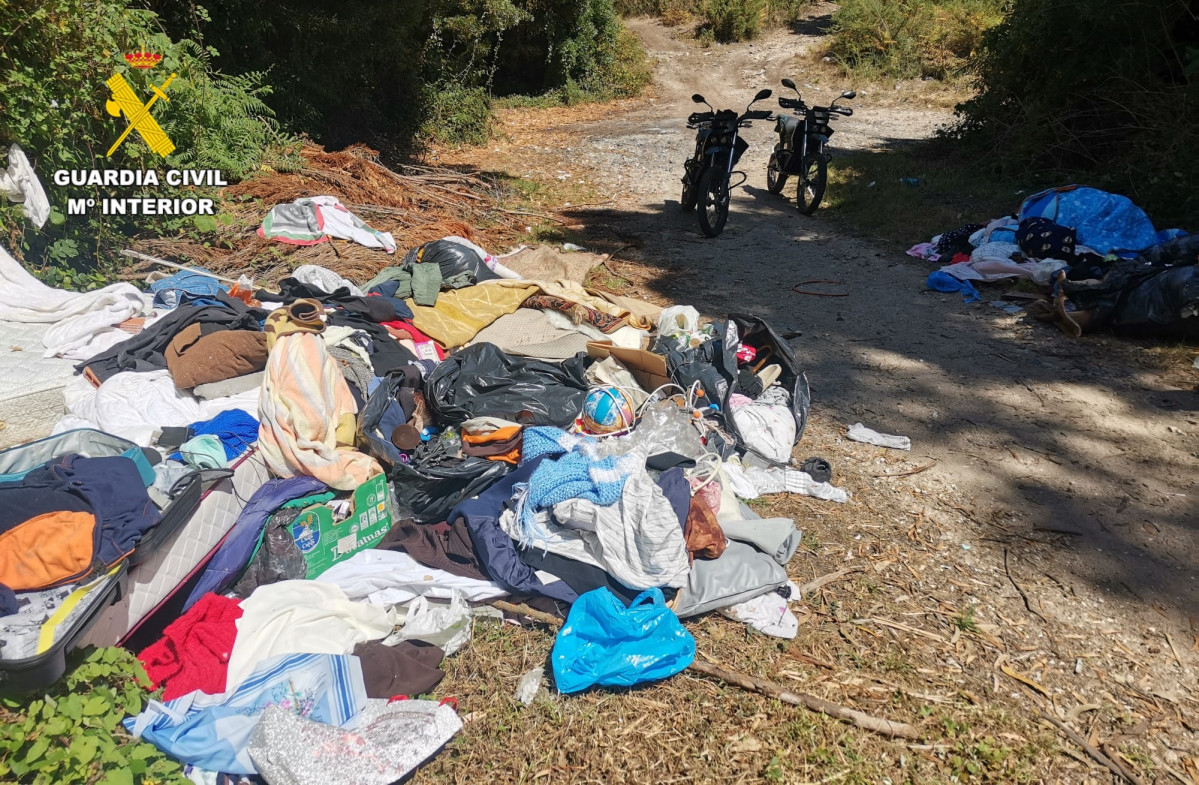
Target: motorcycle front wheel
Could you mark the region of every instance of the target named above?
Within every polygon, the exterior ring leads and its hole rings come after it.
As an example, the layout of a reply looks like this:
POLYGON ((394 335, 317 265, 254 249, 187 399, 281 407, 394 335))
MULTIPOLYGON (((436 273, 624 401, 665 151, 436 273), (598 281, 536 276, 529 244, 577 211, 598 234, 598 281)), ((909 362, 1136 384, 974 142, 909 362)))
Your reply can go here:
POLYGON ((782 172, 779 165, 777 150, 771 154, 767 167, 767 181, 768 191, 772 194, 779 194, 783 189, 786 183, 788 177, 787 173, 782 172))
POLYGON ((710 165, 705 171, 699 182, 698 190, 700 211, 698 216, 700 227, 705 236, 712 238, 717 236, 722 232, 727 220, 731 195, 728 174, 722 169, 710 165))
POLYGON ((803 215, 810 215, 815 212, 825 193, 827 182, 827 161, 822 154, 816 153, 805 156, 802 161, 801 169, 802 173, 799 177, 796 200, 798 209, 803 215))
POLYGON ((680 207, 683 212, 690 212, 694 210, 699 196, 698 190, 693 173, 689 169, 685 174, 683 180, 683 187, 680 202, 680 207))

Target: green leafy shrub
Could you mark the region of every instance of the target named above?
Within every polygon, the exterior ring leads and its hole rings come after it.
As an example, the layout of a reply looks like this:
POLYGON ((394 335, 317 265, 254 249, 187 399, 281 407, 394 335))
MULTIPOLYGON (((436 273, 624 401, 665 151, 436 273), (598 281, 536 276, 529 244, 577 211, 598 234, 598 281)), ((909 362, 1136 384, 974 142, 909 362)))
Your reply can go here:
MULTIPOLYGON (((273 92, 268 100, 285 124, 332 148, 363 141, 380 150, 385 161, 399 161, 419 151, 425 140, 473 143, 485 137, 490 120, 478 111, 494 97, 554 95, 558 99, 634 94, 648 82, 648 69, 636 39, 627 35, 611 0, 426 0, 422 2, 352 2, 331 4, 325 0, 293 0, 282 16, 274 6, 254 0, 223 0, 209 11, 211 19, 201 25, 203 40, 222 51, 222 65, 237 74, 269 71, 273 92)), ((160 5, 168 28, 183 35, 193 24, 190 2, 166 0, 160 5)))
POLYGON ((128 650, 104 647, 74 658, 74 667, 42 697, 25 702, 8 697, 0 703, 0 781, 25 785, 48 785, 52 783, 86 783, 97 785, 171 784, 185 785, 189 782, 179 764, 166 757, 153 746, 131 737, 120 723, 125 716, 141 712, 149 683, 141 664, 128 650))
POLYGON ((984 33, 1003 19, 1004 0, 842 0, 834 14, 830 52, 845 70, 867 77, 952 79, 964 75, 972 56, 980 49, 984 33))
POLYGON ((703 22, 699 33, 701 39, 710 38, 720 42, 730 42, 750 40, 757 37, 763 26, 766 10, 767 0, 705 0, 702 7, 703 22))
POLYGON ((422 134, 426 138, 449 144, 483 144, 490 136, 492 123, 491 101, 484 88, 442 83, 430 88, 429 111, 422 134))
POLYGON ((655 16, 668 25, 678 25, 697 20, 696 36, 705 44, 716 42, 727 43, 754 39, 765 29, 790 24, 800 19, 812 0, 617 0, 615 8, 622 16, 655 16))
POLYGON ((163 185, 147 190, 54 185, 55 170, 209 168, 220 169, 229 180, 245 177, 266 162, 283 168, 293 162, 287 152, 290 140, 279 132, 263 99, 269 92, 258 73, 227 77, 215 71, 210 63, 216 52, 187 39, 173 41, 163 33, 155 13, 131 7, 126 0, 16 0, 0 5, 0 146, 18 142, 29 156, 48 193, 53 209, 50 222, 39 232, 30 227, 18 205, 0 204, 0 225, 9 248, 29 262, 32 271, 52 281, 94 285, 103 281, 93 273, 104 269, 105 255, 138 232, 169 232, 180 226, 180 218, 101 215, 98 209, 84 216, 65 216, 67 198, 131 196, 175 197, 197 195, 163 185), (178 75, 153 110, 154 118, 178 147, 165 161, 146 146, 135 132, 108 158, 106 153, 126 125, 125 119, 111 117, 104 108, 110 92, 104 82, 115 73, 121 73, 136 93, 145 98, 173 72, 178 75), (157 68, 146 71, 130 68, 122 54, 143 47, 164 57, 157 68))
POLYGON ((1079 181, 1125 194, 1146 209, 1158 225, 1179 225, 1192 230, 1199 226, 1199 158, 1194 152, 1199 142, 1199 29, 1192 6, 1182 0, 1081 0, 1067 5, 1049 0, 1014 0, 1005 21, 988 33, 973 69, 980 92, 959 108, 959 123, 952 136, 984 154, 983 164, 1006 176, 1051 172, 1063 181, 1079 181))

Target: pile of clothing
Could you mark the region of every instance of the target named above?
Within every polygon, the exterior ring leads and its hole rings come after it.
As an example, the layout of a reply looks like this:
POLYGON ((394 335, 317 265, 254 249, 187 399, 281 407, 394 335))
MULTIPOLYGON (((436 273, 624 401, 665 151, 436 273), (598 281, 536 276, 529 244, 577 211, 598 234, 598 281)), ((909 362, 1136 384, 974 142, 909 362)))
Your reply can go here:
MULTIPOLYGON (((413 249, 370 281, 353 283, 324 268, 301 267, 271 290, 221 286, 195 271, 156 283, 160 305, 138 334, 81 360, 58 431, 86 426, 127 438, 155 457, 146 491, 167 494, 187 473, 225 468, 253 453, 273 476, 245 500, 236 522, 194 580, 179 616, 139 656, 164 696, 126 723, 129 730, 189 766, 197 782, 220 774, 270 783, 395 781, 451 739, 461 724, 452 705, 394 698, 433 693, 442 678, 441 661, 469 643, 475 617, 503 615, 488 603, 501 597, 568 620, 559 640, 565 670, 554 672, 564 693, 593 684, 632 684, 678 673, 694 655, 694 642, 678 620, 716 611, 768 635, 792 639, 799 625, 789 605, 801 599, 786 570, 803 536, 791 518, 761 518, 745 503, 764 494, 792 492, 844 504, 847 492, 831 484, 827 461, 815 461, 811 474, 791 464, 810 412, 807 379, 789 343, 763 320, 739 313, 702 324, 694 307, 662 307, 585 287, 580 278, 532 279, 520 273, 529 255, 496 258, 461 238, 448 238, 413 249), (638 620, 619 642, 583 632, 608 629, 595 614, 638 620), (359 770, 383 762, 374 780, 359 770)), ((265 235, 306 242, 297 213, 275 215, 265 235)))
POLYGON ((1177 229, 1157 231, 1148 216, 1128 198, 1087 187, 1067 186, 1049 189, 1026 199, 1016 214, 997 218, 985 224, 968 224, 913 247, 908 254, 944 265, 929 275, 927 286, 938 291, 963 293, 968 303, 982 299, 974 284, 1014 279, 1025 280, 1033 296, 1029 311, 1040 318, 1055 321, 1067 333, 1076 337, 1086 330, 1110 329, 1123 334, 1185 336, 1199 333, 1199 239, 1177 229))

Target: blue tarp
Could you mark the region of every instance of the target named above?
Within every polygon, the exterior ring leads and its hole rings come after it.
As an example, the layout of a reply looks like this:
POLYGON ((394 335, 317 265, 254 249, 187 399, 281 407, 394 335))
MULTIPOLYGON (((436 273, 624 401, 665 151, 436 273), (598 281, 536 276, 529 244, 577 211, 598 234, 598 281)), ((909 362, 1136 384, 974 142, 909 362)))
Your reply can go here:
POLYGON ((1044 217, 1060 225, 1075 229, 1078 244, 1087 246, 1102 255, 1115 251, 1142 251, 1167 239, 1170 235, 1159 236, 1148 216, 1128 198, 1085 186, 1066 186, 1045 190, 1026 199, 1020 209, 1019 220, 1036 216, 1044 217))

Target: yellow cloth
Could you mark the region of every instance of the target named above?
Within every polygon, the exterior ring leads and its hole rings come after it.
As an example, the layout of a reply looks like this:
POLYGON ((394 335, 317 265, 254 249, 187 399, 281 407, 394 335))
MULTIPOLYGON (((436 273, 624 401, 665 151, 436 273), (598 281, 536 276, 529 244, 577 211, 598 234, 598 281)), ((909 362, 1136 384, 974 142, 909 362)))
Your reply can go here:
POLYGON ((481 330, 503 315, 515 312, 524 300, 540 290, 536 283, 524 281, 493 281, 486 283, 443 292, 439 295, 435 307, 420 306, 410 299, 405 301, 414 313, 413 324, 421 331, 446 347, 460 346, 468 342, 481 330), (500 286, 501 283, 514 283, 520 286, 500 286))
POLYGON ((446 347, 456 347, 466 344, 480 331, 502 316, 515 312, 528 297, 542 293, 562 298, 619 318, 626 318, 629 325, 641 329, 652 329, 656 322, 646 315, 646 309, 638 309, 641 313, 631 312, 628 308, 589 293, 581 286, 569 281, 538 281, 501 279, 440 293, 435 307, 419 306, 411 298, 405 301, 414 313, 413 323, 420 330, 446 347))

